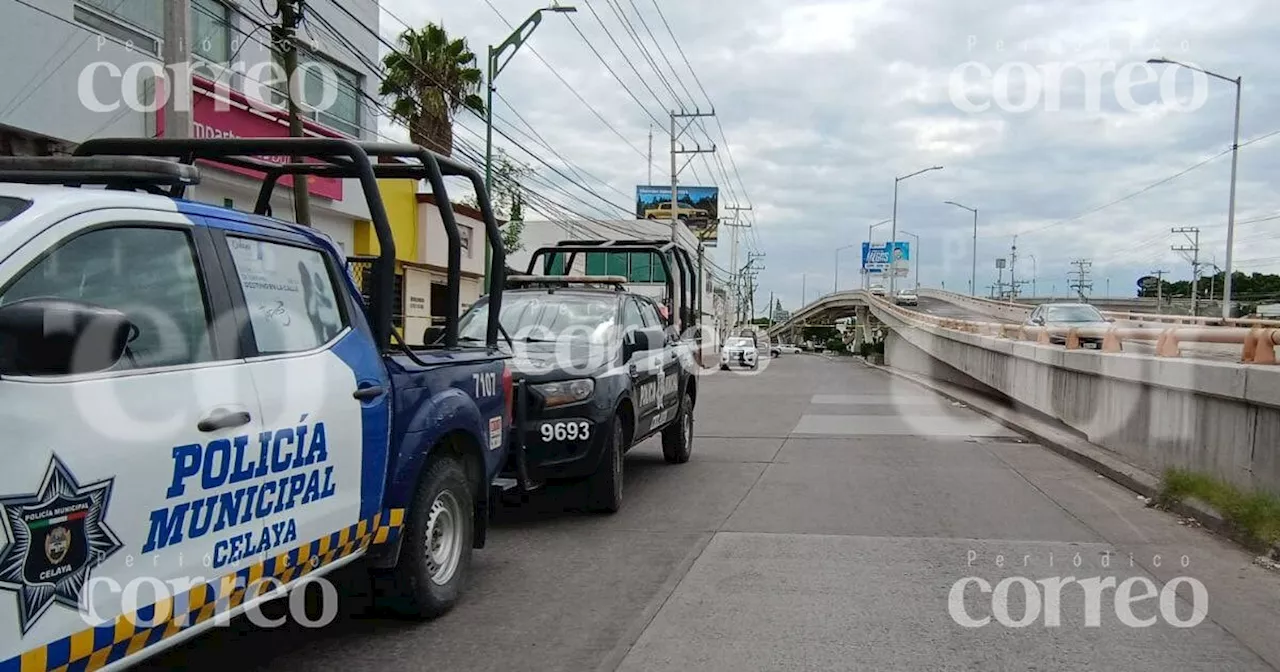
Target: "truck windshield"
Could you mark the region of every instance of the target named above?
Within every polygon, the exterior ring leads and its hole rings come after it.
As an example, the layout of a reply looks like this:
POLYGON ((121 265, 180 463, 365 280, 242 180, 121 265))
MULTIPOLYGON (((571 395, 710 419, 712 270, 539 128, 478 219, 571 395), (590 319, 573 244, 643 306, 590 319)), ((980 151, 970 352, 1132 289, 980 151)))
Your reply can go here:
MULTIPOLYGON (((553 341, 563 338, 602 341, 615 323, 617 314, 617 301, 614 297, 558 292, 554 294, 509 292, 504 294, 500 314, 501 325, 514 340, 529 341, 553 341)), ((459 336, 460 340, 483 341, 488 322, 487 299, 481 299, 460 319, 459 336)))

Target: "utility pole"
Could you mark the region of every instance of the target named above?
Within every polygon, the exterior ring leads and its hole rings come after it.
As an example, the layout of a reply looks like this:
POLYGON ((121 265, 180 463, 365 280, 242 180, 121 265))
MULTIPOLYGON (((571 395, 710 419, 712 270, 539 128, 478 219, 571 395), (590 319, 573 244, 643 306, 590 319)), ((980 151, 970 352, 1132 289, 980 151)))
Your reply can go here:
POLYGON ((774 292, 771 291, 770 298, 767 310, 768 324, 769 328, 772 328, 774 321, 774 292))
POLYGON ((1002 258, 998 258, 996 261, 996 267, 998 271, 998 278, 995 287, 995 296, 992 298, 1003 299, 1004 297, 1004 292, 1003 271, 1006 266, 1006 259, 1002 258))
POLYGON ((652 166, 653 144, 653 126, 651 123, 649 126, 647 164, 648 176, 646 184, 648 185, 652 185, 652 166))
POLYGON ((679 223, 677 197, 678 175, 693 159, 698 154, 713 153, 717 150, 713 142, 711 149, 704 149, 697 145, 692 149, 686 149, 682 144, 677 150, 677 141, 698 118, 715 116, 714 109, 707 113, 702 113, 698 108, 692 113, 670 111, 670 148, 671 184, 670 212, 671 222, 671 241, 677 241, 677 227, 679 223), (690 154, 689 159, 681 166, 677 168, 677 156, 681 154, 690 154), (689 119, 686 123, 677 131, 677 119, 689 119))
POLYGON ((1157 277, 1157 307, 1162 306, 1162 294, 1163 276, 1170 272, 1162 269, 1158 269, 1150 272, 1157 277))
POLYGON ((162 113, 165 127, 164 136, 168 138, 190 138, 192 133, 191 66, 189 36, 191 9, 190 0, 172 0, 164 4, 164 13, 162 58, 168 70, 167 90, 163 92, 166 97, 162 113))
POLYGON ((731 222, 727 220, 721 220, 721 225, 730 227, 730 264, 729 268, 734 275, 732 279, 735 302, 740 299, 740 279, 737 274, 738 265, 738 228, 750 225, 739 223, 739 216, 741 211, 748 211, 753 208, 749 206, 730 205, 722 209, 729 211, 733 211, 734 215, 731 222))
POLYGON ((1069 278, 1068 287, 1075 290, 1077 294, 1082 301, 1087 301, 1086 290, 1092 290, 1093 286, 1090 277, 1092 261, 1088 259, 1077 259, 1070 263, 1078 269, 1074 272, 1075 278, 1073 279, 1069 278))
POLYGON ((1191 287, 1192 301, 1192 316, 1198 315, 1198 280, 1200 272, 1200 264, 1198 260, 1199 247, 1199 227, 1179 227, 1171 229, 1171 233, 1182 233, 1191 242, 1191 246, 1171 246, 1172 251, 1191 254, 1190 260, 1192 265, 1192 283, 1191 287))
POLYGON ((763 270, 763 267, 757 268, 756 264, 760 259, 764 257, 763 253, 752 253, 748 252, 748 260, 743 270, 744 277, 748 291, 746 299, 744 303, 747 310, 747 317, 744 321, 749 324, 754 318, 754 296, 756 289, 755 278, 759 270, 763 270))
POLYGON ((1016 281, 1015 274, 1017 254, 1017 236, 1013 235, 1009 265, 1010 275, 1010 295, 1011 300, 1016 301, 1018 293, 1018 282, 1016 281))
MULTIPOLYGON (((304 133, 297 98, 301 93, 301 87, 295 76, 298 64, 296 33, 305 7, 305 0, 279 0, 280 26, 274 28, 276 45, 282 54, 286 80, 286 92, 290 137, 303 137, 304 133)), ((292 177, 292 187, 294 200, 295 219, 298 224, 305 226, 311 226, 311 217, 308 184, 306 176, 296 175, 292 177)), ((300 156, 293 156, 290 160, 295 163, 302 163, 305 159, 300 156)))

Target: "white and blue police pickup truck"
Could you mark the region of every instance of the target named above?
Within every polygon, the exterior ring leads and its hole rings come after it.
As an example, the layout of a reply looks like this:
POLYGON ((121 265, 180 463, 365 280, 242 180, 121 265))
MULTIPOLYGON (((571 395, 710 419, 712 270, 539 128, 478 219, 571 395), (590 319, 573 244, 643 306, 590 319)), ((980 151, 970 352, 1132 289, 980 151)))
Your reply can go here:
MULTIPOLYGON (((442 175, 461 175, 482 186, 476 172, 417 147, 322 139, 234 140, 90 140, 72 157, 0 160, 0 599, 0 672, 123 668, 359 558, 373 572, 377 595, 399 612, 427 619, 454 605, 467 579, 472 548, 484 545, 490 484, 505 459, 504 436, 511 424, 511 377, 497 345, 497 319, 483 342, 458 347, 456 300, 441 346, 408 349, 391 326, 394 244, 376 178, 427 179, 446 205, 442 175), (270 191, 282 175, 355 178, 365 193, 381 248, 358 282, 336 245, 314 230, 272 218, 183 200, 183 189, 199 179, 198 160, 262 171, 258 213, 269 212, 270 191)), ((500 235, 482 188, 477 188, 499 274, 504 264, 500 235)), ((460 254, 454 234, 450 251, 451 288, 456 288, 460 254)), ((447 228, 458 227, 448 206, 440 209, 447 228)))

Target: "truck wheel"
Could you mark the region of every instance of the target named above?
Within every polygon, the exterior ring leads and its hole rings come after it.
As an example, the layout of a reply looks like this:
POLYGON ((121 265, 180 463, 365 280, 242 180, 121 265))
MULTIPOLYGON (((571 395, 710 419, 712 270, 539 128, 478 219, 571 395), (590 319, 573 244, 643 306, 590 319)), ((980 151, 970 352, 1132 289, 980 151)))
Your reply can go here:
POLYGON ((686 392, 682 401, 677 421, 673 422, 662 431, 662 443, 664 459, 668 464, 682 464, 688 462, 691 456, 693 436, 693 397, 686 392))
POLYGON ((593 511, 604 513, 615 513, 621 508, 623 496, 624 454, 626 449, 624 428, 621 416, 615 416, 610 425, 610 432, 599 467, 588 479, 589 501, 589 508, 593 511))
POLYGON ((458 601, 468 576, 474 532, 474 500, 462 466, 454 457, 442 456, 429 465, 416 493, 404 529, 399 561, 395 569, 387 579, 383 597, 387 607, 401 615, 423 619, 435 618, 448 612, 458 601))

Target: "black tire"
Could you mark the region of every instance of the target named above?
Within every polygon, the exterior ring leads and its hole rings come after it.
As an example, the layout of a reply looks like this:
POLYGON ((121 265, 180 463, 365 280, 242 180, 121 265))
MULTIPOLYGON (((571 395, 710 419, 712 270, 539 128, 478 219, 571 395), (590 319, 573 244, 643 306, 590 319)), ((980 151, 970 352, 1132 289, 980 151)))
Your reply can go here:
POLYGON ((441 456, 430 464, 422 478, 407 516, 398 563, 394 570, 380 577, 379 603, 400 615, 420 619, 432 619, 447 613, 459 600, 468 578, 474 535, 474 501, 462 464, 452 456, 441 456), (437 563, 428 549, 429 542, 446 556, 444 564, 454 564, 451 571, 437 563), (442 544, 457 544, 446 549, 441 549, 442 544))
POLYGON ((725 371, 729 370, 730 366, 727 364, 721 364, 720 366, 720 370, 725 371))
POLYGON ((691 395, 686 392, 684 396, 676 420, 662 430, 662 443, 664 459, 668 464, 682 464, 688 462, 692 453, 693 431, 693 400, 691 395))
POLYGON ((591 511, 611 514, 621 509, 623 498, 624 466, 624 455, 627 447, 623 421, 621 415, 616 415, 610 424, 609 434, 600 463, 596 471, 588 479, 588 507, 591 511))

